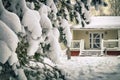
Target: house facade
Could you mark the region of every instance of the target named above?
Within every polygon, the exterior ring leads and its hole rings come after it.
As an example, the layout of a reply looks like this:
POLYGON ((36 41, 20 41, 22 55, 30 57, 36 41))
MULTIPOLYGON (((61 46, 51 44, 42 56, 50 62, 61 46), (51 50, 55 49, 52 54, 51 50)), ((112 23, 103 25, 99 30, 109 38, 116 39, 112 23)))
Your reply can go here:
POLYGON ((120 55, 120 16, 96 16, 98 17, 93 17, 91 18, 91 22, 90 24, 85 26, 86 27, 78 27, 81 25, 74 26, 71 29, 73 36, 73 40, 71 46, 71 54, 72 56, 79 55, 120 55))

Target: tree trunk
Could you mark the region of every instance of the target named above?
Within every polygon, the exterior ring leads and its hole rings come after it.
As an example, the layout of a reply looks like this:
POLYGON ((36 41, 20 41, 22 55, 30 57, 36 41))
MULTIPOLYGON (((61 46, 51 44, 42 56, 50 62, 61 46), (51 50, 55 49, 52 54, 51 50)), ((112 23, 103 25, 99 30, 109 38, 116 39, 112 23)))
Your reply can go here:
POLYGON ((71 60, 71 54, 70 49, 71 48, 67 47, 67 51, 66 52, 68 61, 70 58, 71 60))

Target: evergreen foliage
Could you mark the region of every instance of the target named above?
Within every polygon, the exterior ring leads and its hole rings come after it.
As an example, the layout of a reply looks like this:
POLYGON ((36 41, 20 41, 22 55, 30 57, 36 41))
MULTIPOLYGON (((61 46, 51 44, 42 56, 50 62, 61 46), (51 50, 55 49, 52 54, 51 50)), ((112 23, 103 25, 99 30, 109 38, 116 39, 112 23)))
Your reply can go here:
MULTIPOLYGON (((44 63, 44 58, 48 57, 45 55, 49 54, 46 52, 49 51, 49 50, 51 46, 50 44, 46 44, 43 42, 41 42, 39 46, 41 46, 41 47, 43 51, 39 52, 36 52, 34 56, 27 56, 27 49, 29 45, 27 39, 27 35, 25 36, 18 35, 20 41, 16 50, 17 55, 20 63, 20 64, 19 68, 17 65, 18 70, 20 68, 24 69, 25 74, 28 80, 65 80, 65 77, 57 67, 49 65, 50 64, 44 63), (30 62, 34 62, 35 66, 30 65, 30 62), (42 67, 41 66, 37 64, 39 63, 45 67, 40 68, 42 67), (48 68, 49 67, 51 68, 48 68)), ((60 26, 55 26, 56 23, 54 22, 58 20, 58 17, 66 18, 65 19, 70 22, 74 22, 75 20, 76 24, 78 24, 82 25, 83 28, 85 25, 90 23, 90 15, 89 17, 90 4, 89 0, 76 0, 75 4, 72 4, 70 0, 54 0, 54 2, 58 10, 57 14, 57 18, 54 19, 55 16, 52 10, 50 14, 49 12, 49 17, 53 25, 58 28, 60 33, 60 37, 59 41, 64 43, 66 46, 68 43, 66 38, 66 34, 63 32, 64 30, 65 29, 60 26), (79 21, 78 16, 80 16, 80 20, 79 21), (80 14, 77 14, 78 13, 80 14)), ((11 66, 6 63, 3 65, 4 64, 0 64, 0 76, 1 80, 2 80, 1 76, 2 74, 5 77, 3 80, 18 80, 16 75, 15 74, 12 70, 11 66), (7 79, 5 79, 6 78, 7 76, 7 79), (7 74, 8 72, 8 76, 7 74)), ((32 2, 33 2, 35 6, 35 10, 38 10, 41 6, 40 7, 40 2, 44 3, 45 5, 47 0, 27 0, 25 1, 32 2)), ((94 5, 97 10, 97 5, 102 5, 107 6, 107 4, 101 0, 92 0, 92 5, 94 5)), ((3 0, 4 5, 6 9, 12 12, 14 12, 9 7, 12 5, 10 0, 3 0)), ((19 15, 18 13, 16 13, 19 17, 21 21, 22 19, 22 14, 21 9, 18 8, 19 15)), ((70 53, 69 48, 67 45, 68 51, 66 51, 70 53)), ((17 2, 16 4, 18 4, 17 2)), ((69 56, 68 58, 70 58, 69 56)))

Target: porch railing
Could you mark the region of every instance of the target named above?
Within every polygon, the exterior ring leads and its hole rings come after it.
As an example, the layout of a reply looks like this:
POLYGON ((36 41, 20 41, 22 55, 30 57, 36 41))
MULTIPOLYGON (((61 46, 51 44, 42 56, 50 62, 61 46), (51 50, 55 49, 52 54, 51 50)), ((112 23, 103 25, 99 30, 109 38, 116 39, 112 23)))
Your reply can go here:
POLYGON ((84 40, 82 39, 80 40, 73 40, 71 44, 71 50, 83 50, 84 48, 84 40))
POLYGON ((73 40, 71 43, 71 48, 69 49, 74 50, 78 50, 76 51, 80 50, 80 46, 81 40, 73 40))
MULTIPOLYGON (((101 45, 101 50, 85 50, 84 47, 84 39, 80 39, 82 40, 73 40, 71 44, 71 48, 70 48, 72 52, 72 50, 75 51, 80 51, 80 55, 79 53, 80 56, 83 52, 87 51, 91 52, 90 51, 94 52, 92 51, 102 51, 100 52, 101 54, 99 55, 104 55, 105 54, 104 51, 107 50, 120 50, 120 45, 119 47, 120 43, 120 39, 115 39, 103 40, 102 38, 101 45)), ((85 53, 84 52, 84 54, 85 54, 85 53)))
POLYGON ((76 51, 80 51, 81 54, 84 49, 84 40, 82 39, 80 40, 73 40, 71 44, 71 48, 69 49, 76 51))
POLYGON ((119 50, 119 39, 115 39, 103 40, 102 38, 101 49, 101 53, 104 54, 103 51, 108 50, 119 50))

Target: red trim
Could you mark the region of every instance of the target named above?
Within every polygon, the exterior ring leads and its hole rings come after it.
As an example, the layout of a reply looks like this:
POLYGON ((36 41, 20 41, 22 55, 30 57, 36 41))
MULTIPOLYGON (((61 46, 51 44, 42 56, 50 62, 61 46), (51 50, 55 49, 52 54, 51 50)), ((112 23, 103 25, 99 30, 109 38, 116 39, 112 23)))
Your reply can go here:
POLYGON ((120 51, 107 51, 107 55, 116 55, 116 56, 120 55, 120 51))
POLYGON ((79 56, 80 51, 71 51, 71 56, 79 56))
MULTIPOLYGON (((112 55, 116 56, 120 55, 120 51, 107 51, 107 55, 112 55)), ((71 56, 79 56, 80 51, 71 51, 71 56)))

